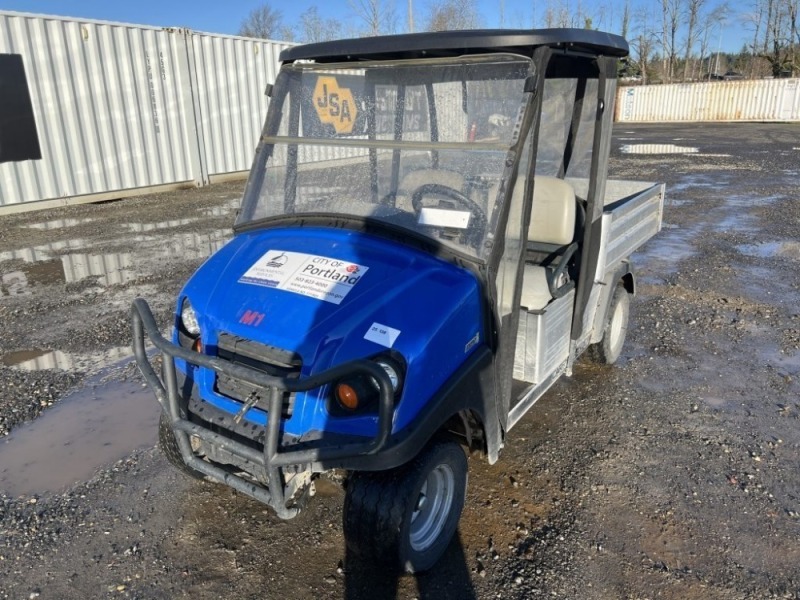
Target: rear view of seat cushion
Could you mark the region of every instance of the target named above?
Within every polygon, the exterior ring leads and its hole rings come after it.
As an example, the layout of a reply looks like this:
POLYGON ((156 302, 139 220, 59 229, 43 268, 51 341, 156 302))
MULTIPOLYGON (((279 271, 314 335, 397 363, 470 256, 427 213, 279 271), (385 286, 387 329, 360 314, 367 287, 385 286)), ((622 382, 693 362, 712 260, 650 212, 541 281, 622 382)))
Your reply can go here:
MULTIPOLYGON (((532 211, 528 233, 528 241, 562 245, 568 245, 573 242, 575 233, 576 211, 576 200, 574 191, 571 185, 558 178, 545 176, 535 176, 534 181, 534 192, 532 206, 532 211)), ((520 182, 515 186, 519 188, 520 182)))
MULTIPOLYGON (((531 218, 528 231, 528 242, 536 242, 564 246, 568 245, 574 241, 577 204, 575 194, 571 185, 563 180, 548 176, 535 176, 531 218)), ((526 177, 519 175, 515 184, 513 201, 519 202, 525 189, 526 177)), ((490 202, 493 202, 498 192, 498 185, 494 184, 490 189, 489 194, 490 202)))

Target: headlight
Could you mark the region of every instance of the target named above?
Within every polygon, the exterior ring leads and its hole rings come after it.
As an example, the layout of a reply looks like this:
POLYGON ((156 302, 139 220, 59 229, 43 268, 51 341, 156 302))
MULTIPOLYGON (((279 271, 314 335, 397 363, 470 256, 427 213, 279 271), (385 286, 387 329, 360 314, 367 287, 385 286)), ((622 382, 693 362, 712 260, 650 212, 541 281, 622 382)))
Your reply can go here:
POLYGON ((181 321, 186 332, 193 336, 200 336, 200 329, 196 314, 187 297, 185 298, 182 304, 181 315, 180 314, 181 321))
POLYGON ((382 367, 389 377, 394 392, 397 393, 399 389, 401 381, 400 380, 400 375, 396 366, 392 363, 385 359, 380 359, 375 362, 381 367, 382 367))

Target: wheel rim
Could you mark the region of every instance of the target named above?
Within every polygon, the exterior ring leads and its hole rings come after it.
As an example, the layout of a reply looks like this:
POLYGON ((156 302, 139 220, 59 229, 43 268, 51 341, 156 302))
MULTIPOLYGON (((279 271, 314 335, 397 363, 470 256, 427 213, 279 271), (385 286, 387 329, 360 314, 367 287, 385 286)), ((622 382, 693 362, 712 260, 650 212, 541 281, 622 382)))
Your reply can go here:
POLYGON ((446 464, 440 464, 429 472, 419 492, 411 519, 410 534, 410 541, 412 549, 419 552, 428 549, 437 540, 443 529, 452 506, 454 497, 455 477, 452 468, 446 464))
POLYGON ((614 313, 612 318, 609 335, 609 347, 615 352, 617 351, 622 342, 624 331, 624 309, 622 302, 618 302, 615 307, 614 313))

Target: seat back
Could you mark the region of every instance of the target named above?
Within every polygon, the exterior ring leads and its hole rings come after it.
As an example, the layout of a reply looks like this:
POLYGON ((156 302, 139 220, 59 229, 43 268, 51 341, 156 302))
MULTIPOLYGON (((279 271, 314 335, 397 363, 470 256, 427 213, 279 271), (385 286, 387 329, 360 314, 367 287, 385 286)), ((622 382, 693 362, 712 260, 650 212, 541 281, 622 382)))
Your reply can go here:
MULTIPOLYGON (((528 241, 558 245, 568 245, 574 241, 576 217, 576 197, 572 186, 563 180, 554 177, 544 176, 535 176, 534 181, 534 190, 530 223, 528 231, 528 241)), ((520 186, 519 179, 516 187, 520 186)))
MULTIPOLYGON (((566 276, 557 274, 564 271, 575 249, 569 247, 575 239, 577 204, 575 193, 571 185, 561 179, 545 176, 536 176, 534 180, 534 190, 527 242, 521 299, 521 306, 529 310, 543 310, 553 297, 558 297, 570 289, 566 285, 573 285, 566 276)), ((524 193, 526 181, 525 177, 519 177, 515 185, 514 194, 516 200, 522 200, 516 195, 524 193)))
MULTIPOLYGON (((534 181, 534 191, 531 217, 528 232, 528 243, 546 244, 557 246, 565 246, 575 241, 576 215, 578 207, 575 192, 571 185, 563 180, 555 177, 545 176, 535 176, 534 181)), ((525 190, 526 177, 518 176, 513 193, 513 202, 520 202, 525 190)), ((489 194, 490 202, 495 198, 499 187, 495 184, 490 190, 489 194)))

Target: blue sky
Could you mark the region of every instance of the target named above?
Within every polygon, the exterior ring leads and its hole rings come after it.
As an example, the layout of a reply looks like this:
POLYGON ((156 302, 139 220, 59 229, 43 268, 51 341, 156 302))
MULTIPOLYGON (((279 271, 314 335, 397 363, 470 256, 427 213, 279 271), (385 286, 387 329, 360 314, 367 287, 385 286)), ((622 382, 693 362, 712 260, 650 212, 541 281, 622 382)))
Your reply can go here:
MULTIPOLYGON (((201 31, 229 34, 236 34, 242 20, 254 8, 262 4, 262 0, 83 0, 79 1, 53 0, 1 0, 0 9, 160 26, 186 27, 201 31)), ((287 24, 292 24, 303 11, 316 4, 321 15, 349 22, 354 20, 347 0, 323 1, 315 0, 271 1, 271 6, 281 11, 287 24)), ((531 27, 534 20, 540 27, 547 1, 505 0, 505 27, 531 27)), ((604 16, 599 28, 619 32, 623 1, 581 0, 587 12, 604 16)), ((744 40, 751 37, 738 15, 734 15, 722 29, 722 51, 739 51, 744 40)), ((498 0, 477 0, 486 27, 500 27, 498 0)), ((395 0, 401 30, 405 30, 407 0, 395 0)), ((654 17, 658 19, 660 0, 632 0, 633 9, 639 5, 651 5, 654 17)), ((420 22, 424 17, 428 0, 414 0, 415 21, 420 22)), ((720 38, 716 30, 712 36, 711 50, 715 50, 720 38)), ((562 4, 570 4, 569 0, 562 0, 562 4)))

